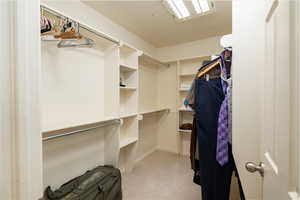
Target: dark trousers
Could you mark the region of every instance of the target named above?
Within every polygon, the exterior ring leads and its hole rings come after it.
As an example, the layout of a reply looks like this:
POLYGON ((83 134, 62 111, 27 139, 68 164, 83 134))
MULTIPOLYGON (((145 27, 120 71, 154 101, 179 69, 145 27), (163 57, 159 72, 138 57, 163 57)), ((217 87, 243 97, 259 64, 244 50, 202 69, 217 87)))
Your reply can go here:
POLYGON ((202 200, 229 200, 230 194, 230 188, 232 175, 235 168, 234 161, 230 145, 229 147, 229 161, 226 165, 222 166, 217 162, 216 158, 217 136, 218 118, 221 105, 224 99, 224 96, 220 78, 216 78, 208 81, 200 79, 196 80, 195 95, 196 99, 195 104, 195 115, 197 127, 197 136, 199 147, 199 164, 200 180, 202 191, 202 200))

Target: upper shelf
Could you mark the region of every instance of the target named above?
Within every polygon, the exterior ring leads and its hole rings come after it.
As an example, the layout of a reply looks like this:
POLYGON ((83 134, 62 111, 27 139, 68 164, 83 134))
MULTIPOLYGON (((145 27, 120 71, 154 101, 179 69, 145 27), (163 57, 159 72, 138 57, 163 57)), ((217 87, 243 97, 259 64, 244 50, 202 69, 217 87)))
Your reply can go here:
POLYGON ((196 76, 196 73, 183 73, 185 74, 181 74, 178 76, 185 77, 192 76, 196 76))
POLYGON ((127 54, 138 52, 139 52, 139 50, 128 44, 123 42, 121 42, 120 45, 120 51, 127 54))
POLYGON ((136 68, 123 63, 121 63, 120 66, 120 70, 123 72, 130 72, 135 71, 138 69, 136 68))
POLYGON ((168 67, 171 65, 162 62, 156 59, 151 56, 144 53, 139 57, 139 62, 143 64, 146 64, 157 67, 168 67))
POLYGON ((71 126, 65 127, 57 127, 50 129, 46 129, 42 130, 42 134, 46 136, 52 135, 54 133, 59 133, 69 131, 73 131, 82 128, 89 127, 94 125, 98 125, 100 124, 109 122, 120 119, 119 117, 108 117, 110 118, 105 118, 101 120, 87 121, 89 122, 83 123, 85 122, 69 125, 71 126))
POLYGON ((145 111, 143 111, 138 114, 142 115, 149 114, 157 112, 168 111, 171 109, 167 108, 158 108, 160 109, 156 109, 145 111))

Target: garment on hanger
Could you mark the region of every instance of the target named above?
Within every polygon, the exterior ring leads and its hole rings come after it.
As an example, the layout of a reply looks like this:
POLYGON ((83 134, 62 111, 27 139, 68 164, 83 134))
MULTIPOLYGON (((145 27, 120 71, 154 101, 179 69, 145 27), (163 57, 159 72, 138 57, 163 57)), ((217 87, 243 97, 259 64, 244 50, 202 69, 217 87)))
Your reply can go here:
POLYGON ((223 51, 221 55, 221 75, 222 79, 221 79, 223 94, 224 92, 224 99, 221 105, 221 106, 218 119, 218 128, 217 143, 216 158, 219 164, 222 166, 229 162, 229 152, 228 148, 229 140, 229 135, 228 110, 228 102, 229 96, 227 92, 228 86, 227 79, 228 79, 226 67, 225 58, 226 51, 223 51))
POLYGON ((41 33, 45 33, 51 31, 53 26, 51 22, 47 17, 43 16, 41 16, 40 19, 40 25, 41 33))
POLYGON ((194 171, 194 176, 193 180, 195 184, 201 185, 201 181, 200 183, 201 177, 199 167, 199 148, 197 140, 197 133, 196 122, 196 118, 194 118, 193 121, 191 137, 190 151, 190 155, 191 167, 194 171))
POLYGON ((228 123, 229 139, 229 143, 232 144, 232 79, 231 77, 227 80, 228 86, 227 90, 228 98, 228 123))
MULTIPOLYGON (((184 100, 184 105, 187 107, 193 108, 194 103, 195 99, 195 81, 194 79, 189 90, 188 91, 187 95, 184 100)), ((200 71, 208 64, 212 62, 208 60, 204 60, 202 64, 202 67, 198 70, 200 71)), ((215 77, 219 76, 215 74, 210 77, 215 77)))
MULTIPOLYGON (((201 185, 202 193, 202 200, 229 200, 231 180, 234 171, 237 173, 234 160, 232 153, 231 140, 231 116, 231 81, 230 77, 231 65, 231 51, 225 49, 219 57, 205 65, 199 71, 207 71, 194 80, 194 103, 193 108, 195 112, 193 124, 193 128, 191 140, 191 161, 192 167, 195 172, 194 178, 194 182, 201 185)), ((241 199, 245 199, 243 193, 239 180, 241 199)))
POLYGON ((224 95, 222 87, 221 78, 210 79, 208 82, 205 78, 196 79, 196 89, 195 114, 197 135, 199 151, 199 167, 200 181, 202 192, 202 200, 229 200, 230 188, 232 174, 234 169, 233 158, 234 157, 230 156, 230 162, 223 166, 219 165, 216 159, 217 135, 218 120, 220 108, 225 96, 224 95))

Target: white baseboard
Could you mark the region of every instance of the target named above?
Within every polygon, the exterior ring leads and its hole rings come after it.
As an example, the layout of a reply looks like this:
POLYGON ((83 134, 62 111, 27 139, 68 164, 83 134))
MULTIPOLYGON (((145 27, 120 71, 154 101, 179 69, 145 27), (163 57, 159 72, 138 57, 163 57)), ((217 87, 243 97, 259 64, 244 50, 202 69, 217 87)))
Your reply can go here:
POLYGON ((135 164, 141 161, 148 156, 157 150, 157 147, 155 147, 151 149, 135 160, 135 164))
POLYGON ((181 156, 185 156, 189 157, 190 156, 188 152, 188 154, 183 154, 179 152, 173 151, 166 149, 161 148, 157 148, 157 150, 166 152, 176 154, 181 156))

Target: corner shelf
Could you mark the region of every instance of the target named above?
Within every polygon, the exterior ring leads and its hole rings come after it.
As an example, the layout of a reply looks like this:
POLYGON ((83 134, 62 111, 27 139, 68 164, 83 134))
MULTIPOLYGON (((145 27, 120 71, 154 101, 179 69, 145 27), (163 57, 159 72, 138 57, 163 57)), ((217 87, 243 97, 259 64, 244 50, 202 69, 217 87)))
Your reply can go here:
POLYGON ((118 147, 123 148, 129 145, 138 141, 138 138, 136 137, 129 137, 127 138, 121 139, 120 144, 120 146, 118 147))
POLYGON ((185 74, 181 74, 178 76, 183 77, 192 76, 196 76, 196 73, 187 73, 185 74))
POLYGON ((188 92, 189 90, 189 88, 179 88, 179 91, 182 92, 188 92))
POLYGON ((134 91, 137 90, 137 87, 121 87, 120 85, 120 90, 130 91, 134 91))
POLYGON ((139 114, 137 113, 128 113, 126 114, 121 114, 120 117, 122 119, 136 116, 139 114))
POLYGON ((160 61, 145 53, 143 53, 139 58, 139 63, 141 64, 145 64, 149 66, 159 67, 163 67, 167 68, 170 67, 170 64, 166 63, 164 63, 160 61))
POLYGON ((143 115, 154 113, 157 112, 169 111, 171 109, 167 108, 163 108, 159 109, 155 109, 146 111, 143 111, 138 114, 143 115))
POLYGON ((191 133, 192 131, 193 130, 188 130, 178 129, 178 132, 183 133, 191 133))
POLYGON ((180 108, 179 111, 182 112, 194 112, 192 109, 180 108))
POLYGON ((129 65, 122 63, 120 65, 120 71, 125 72, 132 72, 137 70, 137 68, 129 66, 129 65))

